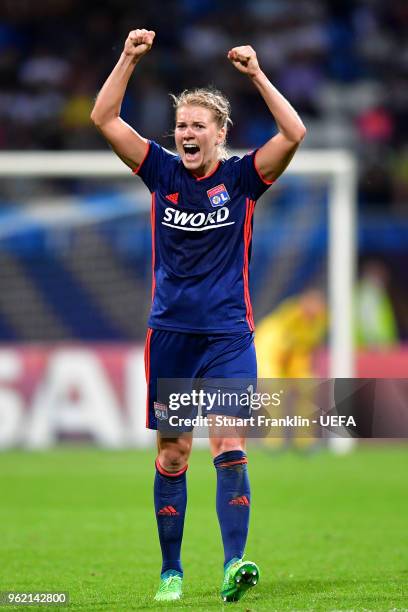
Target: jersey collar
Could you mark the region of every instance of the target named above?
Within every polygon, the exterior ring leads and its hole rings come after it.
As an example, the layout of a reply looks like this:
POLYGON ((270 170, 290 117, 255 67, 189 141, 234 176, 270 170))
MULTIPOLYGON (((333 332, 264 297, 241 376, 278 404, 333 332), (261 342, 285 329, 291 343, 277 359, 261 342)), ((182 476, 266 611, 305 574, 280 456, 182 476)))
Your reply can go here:
POLYGON ((197 181, 201 181, 206 179, 214 175, 219 168, 221 164, 221 161, 219 160, 216 166, 207 174, 201 177, 196 177, 189 171, 188 171, 191 176, 197 181))

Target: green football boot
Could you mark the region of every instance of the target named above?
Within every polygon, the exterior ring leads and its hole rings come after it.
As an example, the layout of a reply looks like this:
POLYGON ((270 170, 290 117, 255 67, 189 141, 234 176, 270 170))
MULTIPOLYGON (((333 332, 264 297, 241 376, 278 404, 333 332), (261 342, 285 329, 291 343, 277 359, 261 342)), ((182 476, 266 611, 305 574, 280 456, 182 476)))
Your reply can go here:
POLYGON ((224 602, 233 602, 238 601, 243 597, 247 590, 255 586, 259 580, 260 575, 258 566, 253 562, 235 558, 228 563, 225 569, 224 578, 221 589, 221 597, 224 602))
POLYGON ((156 601, 167 602, 175 601, 180 599, 182 595, 182 576, 178 573, 170 570, 162 574, 159 587, 157 592, 154 598, 156 601))

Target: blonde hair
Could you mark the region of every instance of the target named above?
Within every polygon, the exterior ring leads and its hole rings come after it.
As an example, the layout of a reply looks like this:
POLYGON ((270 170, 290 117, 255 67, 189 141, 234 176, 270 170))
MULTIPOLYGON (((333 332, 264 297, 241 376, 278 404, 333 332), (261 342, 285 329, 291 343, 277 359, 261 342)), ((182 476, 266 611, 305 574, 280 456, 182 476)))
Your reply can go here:
POLYGON ((176 115, 179 108, 183 106, 200 106, 208 109, 212 112, 217 125, 219 129, 225 128, 225 137, 224 142, 218 145, 218 155, 219 159, 225 159, 229 156, 226 146, 226 137, 228 129, 232 122, 230 115, 231 110, 229 100, 218 89, 210 88, 198 88, 191 90, 185 90, 178 95, 170 94, 172 100, 176 115))

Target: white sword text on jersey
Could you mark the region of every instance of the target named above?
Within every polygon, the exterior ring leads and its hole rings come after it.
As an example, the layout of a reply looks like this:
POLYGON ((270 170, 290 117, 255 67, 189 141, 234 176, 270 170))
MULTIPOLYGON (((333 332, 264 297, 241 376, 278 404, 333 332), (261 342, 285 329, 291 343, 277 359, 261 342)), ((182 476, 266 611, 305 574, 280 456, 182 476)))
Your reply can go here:
POLYGON ((166 226, 186 231, 203 231, 227 226, 235 224, 235 221, 226 222, 229 216, 229 209, 226 207, 219 208, 218 210, 207 213, 208 212, 189 212, 178 209, 167 207, 164 213, 164 217, 161 223, 166 226))

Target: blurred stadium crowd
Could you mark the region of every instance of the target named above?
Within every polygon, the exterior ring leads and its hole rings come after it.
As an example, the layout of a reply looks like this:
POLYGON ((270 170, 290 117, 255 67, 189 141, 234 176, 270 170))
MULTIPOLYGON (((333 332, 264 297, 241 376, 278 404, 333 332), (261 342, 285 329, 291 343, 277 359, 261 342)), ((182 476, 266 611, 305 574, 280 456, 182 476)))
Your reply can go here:
POLYGON ((249 148, 264 142, 275 128, 258 94, 225 60, 226 51, 235 44, 251 43, 257 51, 264 69, 300 113, 309 129, 305 147, 345 146, 357 152, 360 162, 360 203, 372 207, 397 207, 404 204, 408 195, 408 149, 406 145, 408 130, 408 91, 405 85, 408 71, 408 4, 403 0, 223 0, 156 0, 150 3, 137 3, 126 0, 106 0, 102 3, 77 0, 44 0, 34 3, 23 0, 5 0, 0 6, 0 149, 98 149, 107 146, 89 124, 89 114, 95 95, 117 59, 128 31, 136 27, 151 27, 157 31, 154 53, 145 58, 128 91, 123 108, 123 116, 145 135, 171 146, 172 109, 167 94, 190 86, 212 83, 225 91, 231 98, 234 124, 229 140, 231 148, 249 148))

